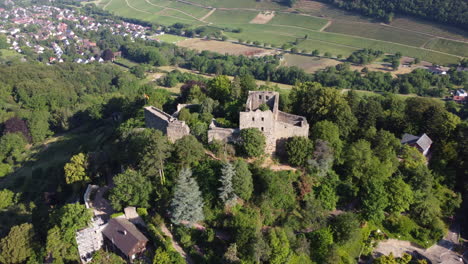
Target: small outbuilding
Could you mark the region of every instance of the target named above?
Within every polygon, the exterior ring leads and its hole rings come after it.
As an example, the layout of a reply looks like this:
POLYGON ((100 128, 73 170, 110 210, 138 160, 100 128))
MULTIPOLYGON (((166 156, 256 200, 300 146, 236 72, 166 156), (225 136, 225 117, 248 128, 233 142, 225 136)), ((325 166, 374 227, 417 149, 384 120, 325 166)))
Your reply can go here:
POLYGON ((406 144, 416 148, 425 156, 427 157, 428 154, 430 150, 430 148, 433 142, 432 141, 425 133, 421 136, 417 136, 405 133, 401 141, 402 144, 406 144))
POLYGON ((137 227, 125 218, 114 218, 109 221, 107 225, 102 232, 104 236, 106 245, 115 252, 131 261, 137 256, 146 250, 146 247, 148 240, 137 228, 137 227))

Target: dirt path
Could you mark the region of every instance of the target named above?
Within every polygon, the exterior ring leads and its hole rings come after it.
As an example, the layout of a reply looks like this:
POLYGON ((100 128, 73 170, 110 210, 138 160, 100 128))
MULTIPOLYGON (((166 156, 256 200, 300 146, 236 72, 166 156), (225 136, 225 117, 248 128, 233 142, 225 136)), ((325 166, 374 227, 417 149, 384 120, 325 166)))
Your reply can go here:
POLYGON ((168 229, 164 223, 161 225, 161 229, 164 234, 168 237, 171 238, 171 242, 173 247, 186 261, 186 263, 191 264, 195 264, 188 254, 186 254, 186 253, 174 239, 172 234, 168 229))
POLYGON ((203 21, 213 14, 216 10, 216 8, 213 8, 213 9, 209 11, 206 15, 199 19, 202 21, 203 21))
POLYGON ((322 32, 332 24, 332 20, 329 20, 326 25, 325 25, 318 31, 321 32, 322 32))

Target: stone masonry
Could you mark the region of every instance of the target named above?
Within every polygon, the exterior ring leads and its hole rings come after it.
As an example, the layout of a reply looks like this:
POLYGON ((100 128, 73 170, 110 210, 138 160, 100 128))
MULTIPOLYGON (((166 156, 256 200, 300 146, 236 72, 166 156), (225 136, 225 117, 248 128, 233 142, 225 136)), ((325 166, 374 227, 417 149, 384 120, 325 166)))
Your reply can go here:
POLYGON ((183 121, 181 121, 174 117, 157 108, 152 106, 144 107, 145 119, 146 127, 161 130, 165 134, 166 134, 170 141, 174 142, 182 137, 190 134, 190 129, 187 124, 183 121))
MULTIPOLYGON (((288 138, 295 136, 301 136, 308 137, 309 133, 309 125, 305 117, 289 114, 278 110, 279 102, 279 93, 270 91, 250 91, 247 101, 245 111, 240 113, 239 129, 253 128, 257 128, 262 131, 266 138, 266 145, 265 152, 269 154, 283 152, 284 144, 288 138), (262 104, 266 104, 270 110, 263 111, 259 109, 262 104)), ((239 130, 214 127, 210 126, 208 133, 208 140, 211 141, 215 139, 233 142, 239 130)))

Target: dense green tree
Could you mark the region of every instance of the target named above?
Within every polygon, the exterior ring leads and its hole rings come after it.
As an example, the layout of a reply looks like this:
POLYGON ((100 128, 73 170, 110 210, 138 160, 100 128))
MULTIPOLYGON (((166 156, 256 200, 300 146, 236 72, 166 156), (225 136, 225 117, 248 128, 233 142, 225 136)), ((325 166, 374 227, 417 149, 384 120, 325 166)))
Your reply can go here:
POLYGON ((101 250, 99 250, 93 254, 93 257, 90 263, 91 264, 125 264, 126 262, 119 256, 113 253, 107 251, 101 250))
POLYGON ((334 217, 331 221, 331 226, 333 233, 334 241, 340 244, 343 244, 351 240, 356 238, 359 232, 359 223, 358 219, 356 215, 352 213, 344 213, 334 217))
POLYGON ((71 184, 78 183, 83 184, 89 181, 90 180, 88 176, 86 171, 88 166, 86 157, 82 152, 71 157, 70 162, 66 164, 65 164, 64 168, 65 174, 65 180, 67 184, 71 184))
POLYGON ((18 133, 9 133, 4 135, 0 139, 0 161, 3 161, 11 165, 20 162, 24 159, 23 155, 22 155, 25 150, 25 147, 27 143, 25 139, 22 134, 18 133))
POLYGON ((174 145, 174 156, 177 162, 182 166, 186 166, 195 165, 204 157, 205 151, 202 144, 192 135, 187 135, 176 141, 174 145))
POLYGON ((14 200, 15 194, 11 191, 7 189, 2 189, 4 190, 0 190, 0 210, 1 210, 10 206, 14 204, 14 200))
POLYGON ((172 148, 166 136, 163 135, 161 131, 157 130, 151 130, 151 132, 147 142, 141 154, 142 158, 140 163, 140 167, 142 170, 144 175, 148 177, 159 178, 161 184, 165 184, 164 166, 166 159, 170 157, 172 148))
POLYGON ((221 75, 216 77, 209 81, 207 87, 209 96, 215 100, 217 100, 221 102, 225 102, 226 101, 230 98, 231 92, 231 82, 228 77, 224 75, 221 75))
POLYGON ((280 228, 272 228, 269 232, 269 245, 271 249, 271 254, 270 258, 269 263, 274 264, 278 264, 287 263, 290 256, 291 252, 289 241, 284 230, 280 228))
POLYGON ((224 164, 221 170, 221 176, 219 180, 221 184, 221 186, 219 189, 219 196, 223 203, 225 204, 232 205, 237 199, 237 197, 234 191, 233 182, 233 178, 234 178, 236 174, 235 167, 230 163, 228 162, 224 164))
POLYGON ((334 210, 338 201, 338 197, 336 193, 335 189, 333 185, 327 181, 322 183, 316 188, 316 198, 320 201, 321 201, 323 208, 327 210, 334 210))
POLYGON ((311 157, 313 152, 313 143, 306 137, 300 137, 296 136, 289 139, 288 140, 285 147, 288 158, 289 163, 294 166, 306 166, 307 162, 311 157))
POLYGON ((62 263, 70 261, 78 261, 79 256, 76 243, 76 231, 87 226, 91 219, 92 215, 92 211, 88 209, 83 205, 77 203, 73 204, 68 204, 56 210, 50 216, 52 228, 47 233, 46 251, 53 258, 55 263, 62 263))
POLYGON ((321 263, 325 263, 330 250, 332 245, 333 245, 333 234, 330 228, 323 228, 310 233, 308 234, 309 238, 311 242, 311 247, 312 257, 316 262, 321 263))
POLYGON ((343 96, 341 96, 339 91, 335 89, 322 87, 320 83, 306 82, 295 86, 290 94, 292 104, 292 108, 294 113, 306 116, 309 122, 313 125, 319 121, 326 120, 333 122, 339 127, 340 136, 347 136, 355 127, 357 123, 356 119, 352 113, 350 108, 343 96))
POLYGON ((237 249, 237 245, 236 243, 232 243, 227 249, 223 257, 229 263, 238 263, 240 260, 238 256, 236 255, 238 254, 237 249))
POLYGON ((187 224, 191 225, 197 222, 204 220, 203 206, 203 202, 199 188, 199 187, 196 181, 192 176, 191 170, 187 168, 183 168, 180 172, 175 186, 174 195, 171 201, 171 221, 177 225, 182 224, 187 224))
POLYGON ((233 189, 234 187, 234 193, 239 197, 245 200, 249 200, 252 194, 253 190, 253 183, 252 174, 249 169, 248 165, 243 159, 239 159, 234 162, 235 172, 236 172, 232 179, 233 189))
POLYGON ((33 255, 35 239, 35 233, 34 235, 33 225, 29 223, 25 223, 20 225, 12 227, 8 235, 0 240, 0 261, 5 264, 14 263, 24 263, 27 259, 33 255))
POLYGON ((240 144, 243 154, 249 157, 259 157, 264 154, 266 144, 266 140, 264 135, 259 129, 255 128, 248 128, 246 129, 242 129, 240 133, 240 139, 241 143, 240 144))
POLYGON ((388 203, 387 210, 392 213, 396 213, 398 214, 402 212, 407 211, 410 207, 414 200, 413 192, 410 186, 404 182, 402 178, 399 177, 394 179, 390 179, 385 185, 387 190, 388 198, 388 203))
POLYGON ((315 124, 311 129, 310 135, 313 140, 321 139, 328 142, 333 149, 334 156, 339 162, 340 160, 341 154, 343 146, 343 142, 340 138, 340 135, 338 126, 332 122, 325 120, 324 121, 320 121, 315 124))
POLYGON ((115 185, 115 187, 111 189, 109 199, 113 208, 119 211, 128 206, 147 207, 149 206, 149 201, 150 195, 152 191, 152 185, 148 178, 142 176, 140 172, 128 169, 122 173, 115 176, 113 180, 115 185))
POLYGON ((53 134, 52 133, 49 128, 49 119, 50 115, 49 112, 43 111, 32 111, 31 116, 28 120, 28 125, 31 136, 33 143, 39 143, 41 142, 49 136, 53 134))
POLYGON ((370 179, 363 187, 363 191, 360 196, 361 196, 362 206, 362 214, 365 219, 371 221, 375 223, 380 223, 384 219, 385 215, 384 209, 389 205, 386 191, 382 181, 379 179, 370 179))

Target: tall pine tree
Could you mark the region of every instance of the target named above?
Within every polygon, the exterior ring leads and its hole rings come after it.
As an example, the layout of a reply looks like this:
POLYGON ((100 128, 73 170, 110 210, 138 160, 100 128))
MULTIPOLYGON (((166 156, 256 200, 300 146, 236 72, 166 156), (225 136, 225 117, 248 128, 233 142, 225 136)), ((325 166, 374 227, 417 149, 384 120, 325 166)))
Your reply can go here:
POLYGON ((220 181, 222 186, 219 189, 220 193, 219 196, 223 203, 228 204, 234 204, 237 199, 237 197, 234 191, 232 179, 236 176, 236 174, 234 166, 228 162, 224 164, 221 170, 222 174, 220 181))
POLYGON ((201 196, 201 192, 198 185, 196 181, 192 176, 192 172, 189 168, 185 168, 180 171, 175 188, 174 196, 171 202, 171 213, 172 211, 171 221, 176 224, 193 224, 204 219, 203 208, 203 201, 201 196))
POLYGON ((163 186, 165 184, 164 165, 165 160, 170 156, 172 148, 167 138, 163 135, 161 131, 157 130, 152 130, 151 136, 150 136, 142 154, 142 158, 140 166, 143 171, 145 176, 160 178, 160 181, 163 186))

